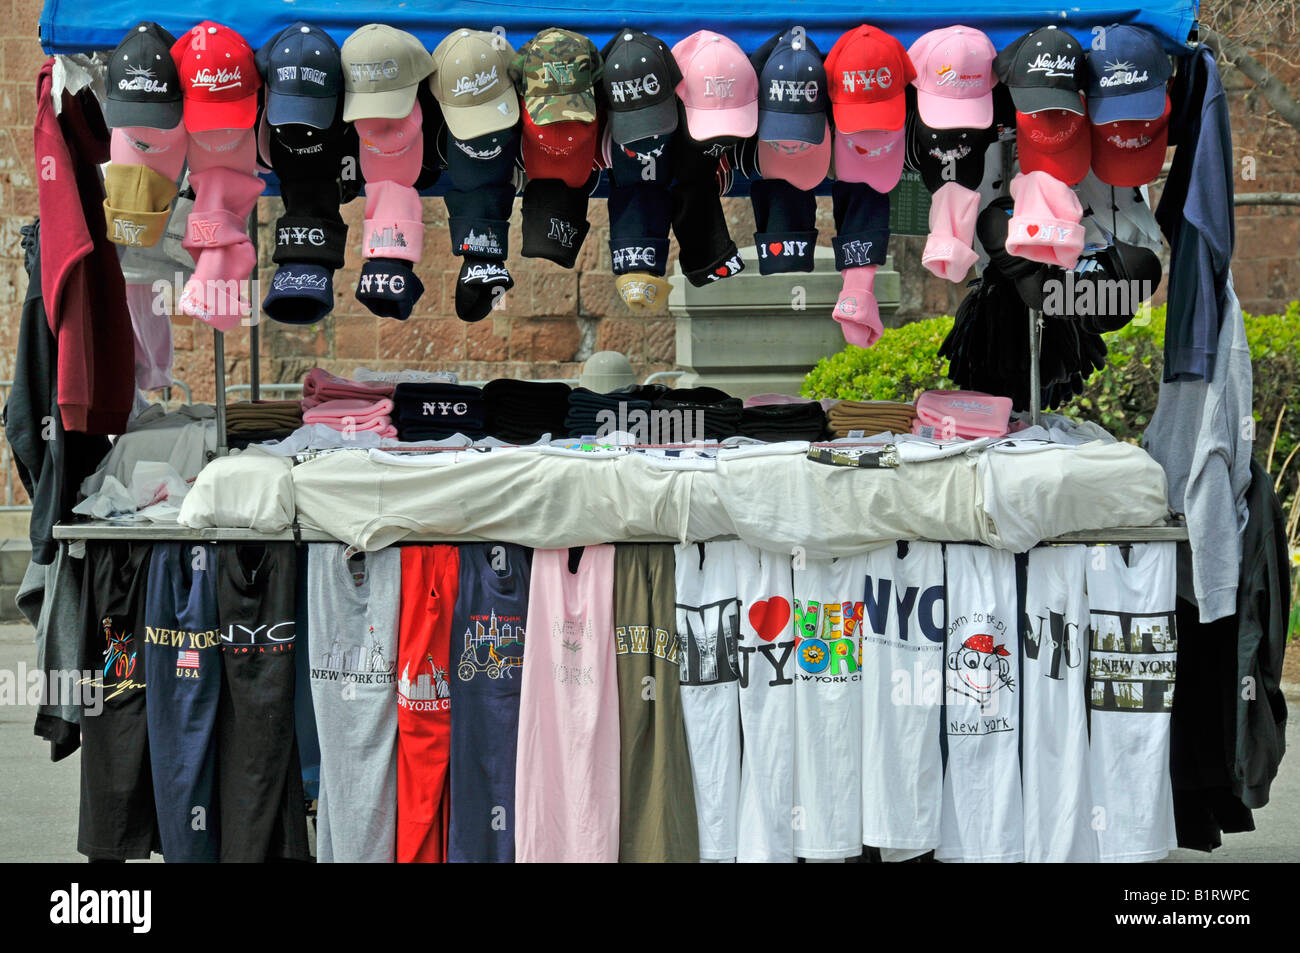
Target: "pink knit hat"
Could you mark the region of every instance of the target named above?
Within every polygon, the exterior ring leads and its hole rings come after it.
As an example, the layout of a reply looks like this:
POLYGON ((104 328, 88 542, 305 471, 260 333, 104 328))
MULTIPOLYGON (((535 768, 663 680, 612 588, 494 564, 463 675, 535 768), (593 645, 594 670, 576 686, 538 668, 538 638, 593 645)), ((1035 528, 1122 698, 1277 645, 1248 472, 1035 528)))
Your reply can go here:
POLYGON ((955 182, 946 182, 932 197, 929 218, 930 231, 921 259, 923 266, 937 276, 953 282, 961 282, 978 258, 972 247, 976 220, 979 210, 979 193, 966 188, 955 182))
POLYGON ((912 432, 940 439, 996 437, 1006 434, 1012 405, 1010 398, 990 395, 982 392, 933 390, 922 393, 915 402, 916 418, 912 432))
POLYGON ((1085 231, 1081 223, 1083 211, 1078 198, 1069 187, 1046 172, 1037 171, 1019 174, 1010 182, 1010 192, 1016 203, 1009 223, 1006 244, 1006 252, 1031 260, 1071 269, 1077 261, 1085 243, 1085 231))
POLYGON ((363 235, 363 255, 368 258, 387 258, 418 262, 421 258, 424 228, 419 194, 413 187, 386 180, 382 181, 366 181, 366 205, 363 235))

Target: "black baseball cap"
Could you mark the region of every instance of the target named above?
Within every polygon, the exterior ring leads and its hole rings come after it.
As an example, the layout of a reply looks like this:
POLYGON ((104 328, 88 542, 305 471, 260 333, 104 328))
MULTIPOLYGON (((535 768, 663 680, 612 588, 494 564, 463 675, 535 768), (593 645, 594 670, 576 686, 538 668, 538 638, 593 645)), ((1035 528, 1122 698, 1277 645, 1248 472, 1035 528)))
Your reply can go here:
POLYGON ((343 78, 340 49, 332 38, 321 29, 298 20, 268 41, 256 54, 256 64, 265 81, 267 90, 266 109, 267 121, 274 126, 299 124, 325 130, 335 123, 339 100, 343 91, 343 78))
POLYGON ((624 143, 672 133, 678 126, 675 89, 683 77, 669 47, 660 39, 635 29, 624 29, 614 36, 601 52, 604 67, 599 86, 600 92, 608 111, 611 134, 615 143, 624 143))
POLYGON ((988 148, 996 138, 996 131, 992 129, 961 128, 939 129, 928 126, 920 117, 918 112, 908 112, 906 156, 908 166, 919 171, 928 192, 935 192, 951 180, 970 190, 978 190, 984 178, 986 153, 988 148))
POLYGON ((183 94, 171 48, 177 41, 157 23, 142 21, 127 33, 112 54, 107 70, 107 96, 105 116, 108 127, 141 127, 173 129, 181 122, 183 113, 183 94))
POLYGON ((1023 113, 1031 113, 1049 109, 1061 109, 1081 115, 1085 112, 1079 95, 1087 86, 1087 73, 1084 47, 1071 34, 1055 26, 1048 26, 1025 34, 999 53, 993 64, 998 79, 1008 87, 1017 110, 1023 113))
POLYGON ((795 36, 788 32, 781 36, 759 71, 759 108, 758 139, 765 141, 793 141, 820 145, 827 133, 828 98, 827 78, 822 56, 807 36, 795 36))

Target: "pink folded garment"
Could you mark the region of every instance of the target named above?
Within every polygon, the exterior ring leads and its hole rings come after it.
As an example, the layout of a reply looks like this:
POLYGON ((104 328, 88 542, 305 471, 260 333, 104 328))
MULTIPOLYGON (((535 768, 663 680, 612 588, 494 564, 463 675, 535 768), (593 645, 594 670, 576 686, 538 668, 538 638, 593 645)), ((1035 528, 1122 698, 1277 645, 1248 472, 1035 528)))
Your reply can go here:
POLYGON ((385 425, 391 424, 391 416, 394 406, 393 401, 387 398, 382 398, 374 401, 355 399, 342 399, 328 400, 313 407, 303 413, 303 422, 309 424, 322 423, 340 430, 350 426, 360 429, 371 429, 370 424, 381 419, 385 425))
POLYGON ((957 283, 961 282, 978 258, 972 247, 980 198, 979 193, 966 188, 955 182, 947 182, 933 194, 929 216, 929 233, 921 260, 924 267, 938 277, 957 283))
POLYGON ((1085 242, 1085 231, 1081 223, 1083 207, 1072 189, 1046 172, 1036 171, 1016 175, 1008 186, 1015 202, 1004 248, 1008 253, 1031 260, 1070 269, 1076 264, 1085 242))
POLYGON ((304 377, 302 405, 304 411, 315 407, 327 401, 343 399, 375 400, 393 396, 395 384, 383 381, 358 382, 332 374, 320 368, 314 368, 304 377))
POLYGON ((913 426, 913 433, 944 439, 960 438, 973 439, 1004 436, 1007 432, 1012 403, 1010 399, 980 392, 932 390, 922 393, 915 402, 916 420, 913 426))

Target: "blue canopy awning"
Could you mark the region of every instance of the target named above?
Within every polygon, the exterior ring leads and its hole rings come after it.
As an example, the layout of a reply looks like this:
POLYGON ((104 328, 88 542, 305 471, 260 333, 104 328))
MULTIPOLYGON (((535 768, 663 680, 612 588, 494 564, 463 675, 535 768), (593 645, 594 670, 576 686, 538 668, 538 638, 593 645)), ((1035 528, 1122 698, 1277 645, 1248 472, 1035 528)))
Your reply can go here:
POLYGON ((1059 8, 1043 0, 918 0, 913 4, 882 0, 750 0, 742 5, 707 4, 694 0, 639 0, 566 0, 529 3, 498 0, 229 0, 219 3, 176 0, 45 0, 39 36, 47 53, 71 53, 113 49, 131 26, 142 20, 155 20, 175 35, 210 17, 240 32, 254 48, 298 18, 328 30, 340 44, 354 29, 368 22, 382 22, 414 33, 431 49, 451 30, 465 26, 481 29, 504 28, 508 40, 517 47, 543 27, 559 26, 584 32, 600 46, 619 29, 633 24, 671 43, 704 27, 727 35, 750 52, 775 32, 793 25, 802 25, 824 53, 847 28, 866 22, 893 33, 906 45, 929 30, 961 23, 984 30, 999 49, 1023 33, 1052 22, 1070 30, 1087 46, 1092 27, 1123 22, 1143 25, 1160 35, 1171 53, 1184 52, 1195 25, 1198 0, 1150 0, 1140 7, 1123 0, 1089 0, 1059 8))

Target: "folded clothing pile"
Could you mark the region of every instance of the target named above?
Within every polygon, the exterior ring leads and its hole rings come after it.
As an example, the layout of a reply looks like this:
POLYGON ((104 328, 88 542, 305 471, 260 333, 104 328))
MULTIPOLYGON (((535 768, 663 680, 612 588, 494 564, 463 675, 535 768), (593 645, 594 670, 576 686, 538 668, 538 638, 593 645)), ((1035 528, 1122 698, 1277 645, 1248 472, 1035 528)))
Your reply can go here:
POLYGON ((703 439, 718 440, 739 434, 743 401, 716 388, 704 386, 693 388, 677 388, 669 390, 652 401, 652 408, 661 411, 680 411, 682 415, 680 441, 685 442, 703 439))
POLYGON ((428 383, 401 383, 394 388, 395 422, 401 440, 408 442, 433 441, 440 440, 459 434, 474 439, 486 436, 486 404, 484 391, 480 388, 457 384, 432 382, 428 383))
POLYGON ((627 393, 618 392, 600 394, 583 387, 577 387, 570 391, 564 425, 567 435, 576 437, 596 435, 620 429, 626 430, 634 422, 629 419, 633 411, 649 412, 652 406, 649 400, 642 399, 627 393))
POLYGON ((304 411, 302 417, 304 425, 322 424, 345 434, 365 432, 374 432, 383 438, 397 438, 398 432, 393 423, 394 401, 386 397, 376 400, 365 400, 353 398, 327 400, 304 411))
POLYGON ((1007 433, 1012 405, 1011 399, 974 391, 935 391, 924 392, 916 401, 916 420, 913 426, 913 434, 940 439, 974 439, 1003 436, 1007 433))
POLYGON ((771 442, 789 440, 814 441, 824 438, 827 428, 827 414, 816 400, 795 403, 758 405, 743 408, 738 431, 740 435, 771 442))
POLYGON ((303 425, 303 415, 300 400, 285 400, 281 401, 243 401, 226 405, 226 436, 228 445, 242 450, 250 444, 270 440, 281 440, 303 425))
POLYGON ((860 432, 864 437, 888 431, 895 434, 910 433, 918 412, 912 404, 889 401, 864 401, 842 400, 830 410, 828 417, 831 431, 836 438, 846 437, 853 432, 860 432))
POLYGON ((483 387, 485 406, 485 429, 491 435, 510 443, 523 444, 534 443, 547 434, 557 437, 566 434, 565 422, 571 388, 566 384, 557 382, 532 382, 498 378, 483 387))
POLYGON ((303 398, 301 403, 303 410, 307 410, 327 401, 344 399, 351 400, 374 401, 393 396, 394 384, 376 381, 372 382, 355 381, 332 374, 320 368, 313 368, 305 377, 303 383, 303 398))

